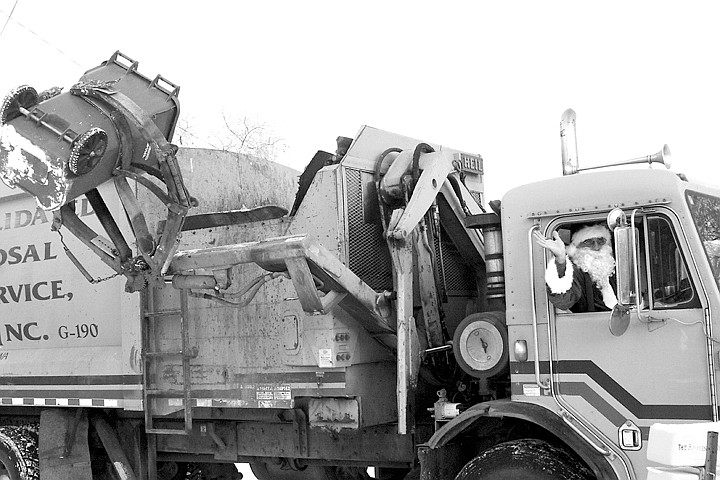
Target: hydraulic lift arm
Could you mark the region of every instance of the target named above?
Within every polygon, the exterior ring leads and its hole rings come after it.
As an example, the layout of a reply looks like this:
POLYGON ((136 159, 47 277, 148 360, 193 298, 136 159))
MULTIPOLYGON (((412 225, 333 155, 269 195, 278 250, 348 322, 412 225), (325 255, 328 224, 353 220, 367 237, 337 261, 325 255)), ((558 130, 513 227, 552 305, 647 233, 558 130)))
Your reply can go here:
MULTIPOLYGON (((437 218, 437 198, 441 191, 462 225, 465 216, 480 212, 479 206, 474 202, 465 203, 463 193, 469 198, 471 194, 457 178, 463 167, 456 156, 446 151, 436 151, 427 144, 420 144, 413 150, 402 151, 394 158, 382 180, 378 184, 380 198, 390 205, 405 202, 405 206, 399 206, 392 211, 386 230, 386 237, 393 264, 395 290, 397 295, 396 308, 398 345, 397 378, 397 401, 399 417, 399 433, 407 433, 411 427, 411 397, 417 383, 421 359, 424 355, 420 350, 413 310, 413 282, 415 265, 418 278, 418 287, 428 350, 445 347, 449 340, 442 317, 441 300, 438 294, 438 261, 435 257, 433 232, 439 233, 440 227, 437 218)), ((477 232, 462 229, 479 255, 483 253, 482 241, 477 232)))

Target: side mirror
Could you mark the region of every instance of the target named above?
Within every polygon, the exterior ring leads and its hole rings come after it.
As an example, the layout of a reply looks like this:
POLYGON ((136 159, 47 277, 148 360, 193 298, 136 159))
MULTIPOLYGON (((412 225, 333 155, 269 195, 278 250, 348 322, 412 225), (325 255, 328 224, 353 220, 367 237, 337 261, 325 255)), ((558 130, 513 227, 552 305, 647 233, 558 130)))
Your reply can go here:
POLYGON ((630 318, 630 308, 617 304, 612 311, 609 323, 609 329, 612 335, 617 336, 623 335, 629 326, 630 318))
POLYGON ((613 232, 615 249, 617 297, 618 303, 613 310, 609 322, 609 329, 612 335, 617 336, 623 335, 629 326, 630 318, 630 306, 635 305, 639 309, 639 304, 637 292, 639 287, 637 280, 638 246, 636 241, 638 232, 634 225, 634 214, 631 225, 627 225, 627 218, 622 209, 616 208, 609 213, 607 220, 608 226, 613 232))
POLYGON ((617 293, 618 303, 624 306, 636 305, 637 301, 636 279, 637 271, 636 261, 637 257, 637 246, 634 241, 638 234, 637 229, 631 226, 622 226, 614 228, 616 271, 617 293))
POLYGON ((626 214, 619 208, 615 208, 608 215, 607 219, 608 227, 613 231, 614 239, 616 267, 617 299, 619 304, 625 306, 636 306, 640 310, 640 299, 638 295, 639 285, 639 244, 638 240, 639 233, 635 225, 635 211, 632 216, 630 224, 628 226, 626 214))

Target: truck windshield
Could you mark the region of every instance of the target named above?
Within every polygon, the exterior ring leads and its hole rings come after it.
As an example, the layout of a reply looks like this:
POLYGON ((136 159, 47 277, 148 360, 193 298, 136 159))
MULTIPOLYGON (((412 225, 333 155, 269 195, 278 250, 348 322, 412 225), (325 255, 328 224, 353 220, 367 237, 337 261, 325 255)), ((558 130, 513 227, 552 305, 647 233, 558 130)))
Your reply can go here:
POLYGON ((716 281, 720 289, 720 198, 696 192, 688 191, 686 194, 691 214, 703 245, 716 281))

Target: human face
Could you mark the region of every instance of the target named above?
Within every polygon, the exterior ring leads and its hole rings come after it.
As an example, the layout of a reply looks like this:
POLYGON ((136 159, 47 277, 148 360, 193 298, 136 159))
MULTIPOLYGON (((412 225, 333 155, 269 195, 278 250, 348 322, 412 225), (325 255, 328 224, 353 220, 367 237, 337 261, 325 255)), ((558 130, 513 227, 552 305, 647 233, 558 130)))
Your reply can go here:
POLYGON ((585 240, 576 246, 579 248, 587 248, 591 249, 595 251, 599 251, 607 242, 606 238, 602 237, 598 237, 594 238, 590 238, 585 240))

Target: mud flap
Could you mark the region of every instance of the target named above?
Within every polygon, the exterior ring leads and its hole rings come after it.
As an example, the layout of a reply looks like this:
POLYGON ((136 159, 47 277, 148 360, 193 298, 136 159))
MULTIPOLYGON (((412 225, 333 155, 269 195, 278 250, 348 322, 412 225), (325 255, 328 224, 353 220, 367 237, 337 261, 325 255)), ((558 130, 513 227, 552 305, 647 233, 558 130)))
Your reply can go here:
POLYGON ((118 477, 123 480, 138 480, 125 453, 123 450, 116 430, 111 427, 105 419, 98 416, 92 416, 92 423, 98 435, 118 477))
POLYGON ((39 462, 43 480, 92 480, 92 476, 88 440, 88 421, 87 416, 83 411, 78 415, 75 409, 71 410, 61 409, 48 409, 41 412, 39 432, 39 462))
POLYGON ((425 444, 423 445, 418 445, 418 458, 421 469, 421 473, 420 480, 453 480, 467 460, 463 455, 462 450, 459 445, 453 444, 436 448, 432 448, 425 444))

